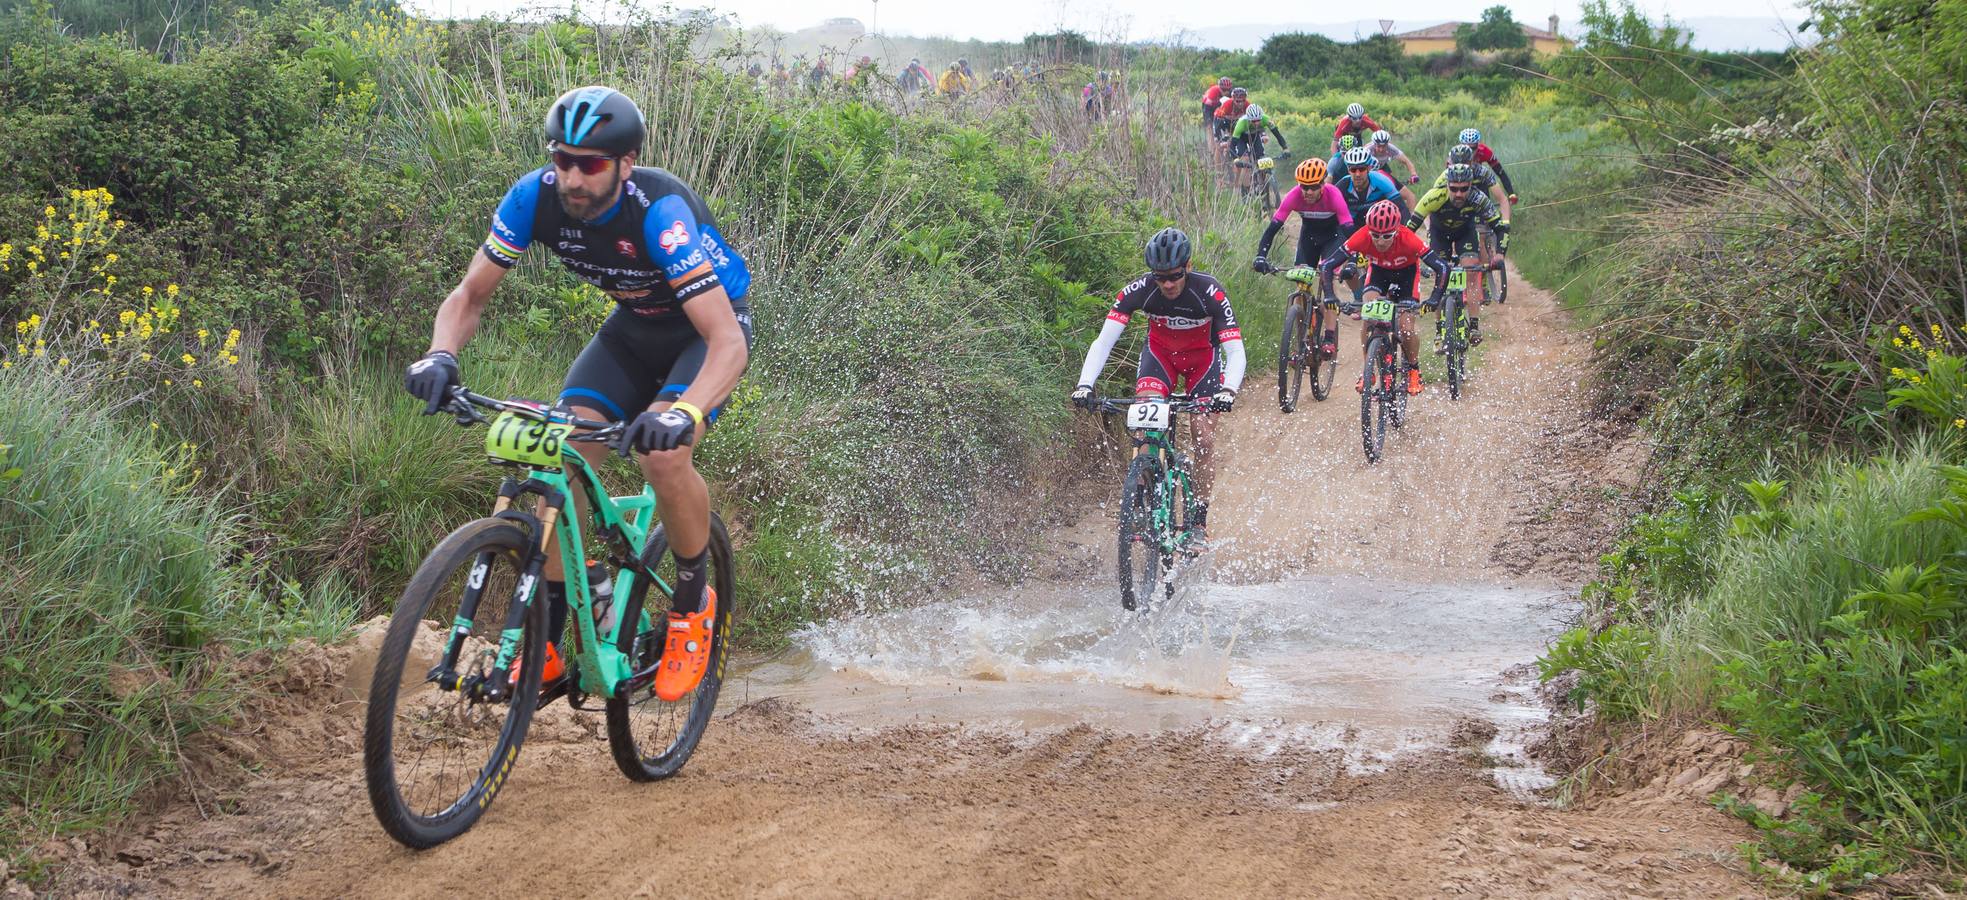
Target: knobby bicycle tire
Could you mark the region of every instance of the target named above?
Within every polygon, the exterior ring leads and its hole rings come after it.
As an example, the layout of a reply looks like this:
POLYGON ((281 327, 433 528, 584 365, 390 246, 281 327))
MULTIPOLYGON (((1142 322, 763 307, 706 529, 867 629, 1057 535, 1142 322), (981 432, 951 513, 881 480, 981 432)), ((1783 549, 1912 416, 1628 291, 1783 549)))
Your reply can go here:
POLYGON ((1466 351, 1464 336, 1457 316, 1461 306, 1460 292, 1450 291, 1445 296, 1438 320, 1443 323, 1443 339, 1450 400, 1458 400, 1461 395, 1464 371, 1462 366, 1466 351))
POLYGON ((1152 513, 1166 499, 1162 497, 1163 475, 1159 459, 1153 453, 1135 456, 1128 469, 1123 484, 1118 531, 1117 573, 1120 585, 1122 608, 1130 611, 1143 608, 1143 594, 1150 602, 1159 579, 1162 562, 1158 535, 1153 532, 1152 513))
MULTIPOLYGON (((730 537, 719 515, 711 513, 706 573, 717 596, 707 671, 694 691, 671 704, 654 697, 653 682, 632 688, 625 681, 605 703, 609 743, 618 768, 630 779, 644 783, 674 776, 690 759, 714 713, 726 666, 733 615, 738 599, 730 537), (641 731, 650 740, 637 739, 641 731)), ((647 608, 646 629, 621 628, 617 649, 630 657, 635 672, 649 671, 661 661, 670 599, 658 591, 652 604, 648 579, 636 579, 623 611, 623 622, 645 623, 643 612, 647 608)), ((669 554, 666 534, 660 524, 650 531, 641 557, 646 567, 660 570, 669 554)))
MULTIPOLYGON (((503 519, 481 518, 455 529, 428 554, 400 597, 376 660, 368 701, 364 737, 364 771, 372 809, 387 834, 412 849, 427 849, 451 839, 470 829, 489 806, 513 767, 537 703, 544 660, 546 604, 534 601, 528 608, 521 636, 519 678, 503 703, 473 702, 461 691, 442 692, 412 668, 413 683, 404 685, 405 670, 428 612, 459 571, 482 586, 489 582, 490 563, 502 561, 519 572, 532 549, 525 530, 503 519), (416 753, 407 773, 399 773, 395 753, 397 740, 423 734, 444 745, 470 726, 472 709, 504 710, 492 749, 463 792, 432 813, 412 808, 398 774, 413 783, 426 762, 423 750, 416 753), (408 736, 398 730, 397 711, 406 702, 419 705, 402 710, 410 715, 408 736), (488 567, 478 570, 481 554, 488 567)), ((465 628, 463 623, 442 622, 439 627, 465 628)), ((503 627, 502 619, 492 625, 494 635, 503 627)), ((459 670, 467 666, 461 653, 459 670)))
POLYGON ((1307 312, 1303 304, 1293 302, 1287 308, 1283 325, 1278 360, 1278 402, 1283 413, 1294 412, 1301 390, 1306 368, 1312 361, 1307 355, 1305 336, 1307 325, 1305 321, 1307 312))
POLYGON ((1336 343, 1334 352, 1328 356, 1322 349, 1324 329, 1331 327, 1327 317, 1335 314, 1326 309, 1323 302, 1314 297, 1309 299, 1311 314, 1308 318, 1308 340, 1312 390, 1315 401, 1323 401, 1328 398, 1335 383, 1337 366, 1336 343))
POLYGON ((1385 335, 1375 335, 1367 343, 1363 364, 1361 406, 1361 422, 1363 446, 1368 463, 1377 463, 1383 455, 1386 426, 1386 403, 1382 363, 1385 335))

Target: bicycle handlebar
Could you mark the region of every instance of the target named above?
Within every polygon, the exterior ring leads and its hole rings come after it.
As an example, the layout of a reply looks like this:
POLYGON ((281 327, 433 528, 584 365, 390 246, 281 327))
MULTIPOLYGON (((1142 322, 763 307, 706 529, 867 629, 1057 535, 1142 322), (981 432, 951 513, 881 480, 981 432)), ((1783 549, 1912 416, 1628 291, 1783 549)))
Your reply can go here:
MULTIPOLYGON (((1091 398, 1092 410, 1104 413, 1123 413, 1131 406, 1142 401, 1137 398, 1091 398)), ((1213 410, 1213 401, 1209 399, 1199 399, 1191 398, 1183 400, 1166 400, 1173 412, 1188 413, 1205 413, 1213 410)))
MULTIPOLYGON (((528 402, 506 401, 473 392, 462 386, 451 388, 450 400, 443 409, 457 416, 458 425, 482 424, 487 419, 477 408, 515 413, 526 418, 545 421, 553 409, 528 402)), ((553 416, 554 419, 586 430, 568 436, 567 440, 578 441, 605 442, 612 448, 624 427, 624 423, 587 420, 569 416, 553 416)))

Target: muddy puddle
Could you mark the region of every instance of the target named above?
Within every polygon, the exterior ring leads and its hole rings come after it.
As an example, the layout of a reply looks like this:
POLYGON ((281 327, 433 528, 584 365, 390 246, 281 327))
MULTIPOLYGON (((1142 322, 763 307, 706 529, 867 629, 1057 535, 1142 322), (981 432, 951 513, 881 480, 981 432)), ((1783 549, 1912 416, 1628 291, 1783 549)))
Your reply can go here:
POLYGON ((1524 668, 1561 628, 1576 594, 1557 585, 1441 584, 1358 576, 1328 576, 1255 584, 1193 584, 1147 615, 1124 613, 1107 583, 1040 584, 884 613, 846 617, 798 632, 790 649, 769 657, 741 660, 725 695, 729 702, 783 696, 855 728, 927 723, 1028 730, 1075 725, 1145 732, 1209 723, 1238 743, 1308 742, 1346 748, 1356 767, 1372 768, 1405 751, 1444 746, 1470 719, 1495 726, 1485 749, 1512 778, 1528 778, 1518 739, 1545 714, 1531 692, 1535 676, 1524 668))

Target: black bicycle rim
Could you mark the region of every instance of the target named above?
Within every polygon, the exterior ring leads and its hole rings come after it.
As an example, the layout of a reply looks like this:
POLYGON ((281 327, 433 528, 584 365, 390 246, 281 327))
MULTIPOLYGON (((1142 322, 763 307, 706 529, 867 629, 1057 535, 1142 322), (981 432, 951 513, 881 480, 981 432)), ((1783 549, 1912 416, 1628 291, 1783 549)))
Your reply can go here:
MULTIPOLYGON (((706 573, 717 599, 707 671, 693 692, 672 703, 654 696, 652 683, 633 687, 625 683, 605 704, 610 748, 621 772, 633 781, 652 781, 670 777, 682 768, 696 749, 714 713, 725 670, 738 597, 730 539, 721 518, 712 513, 706 573)), ((641 621, 647 609, 646 631, 623 628, 619 651, 631 654, 635 671, 645 671, 659 663, 670 604, 669 596, 645 583, 637 584, 623 604, 624 621, 641 621)), ((642 555, 644 563, 673 580, 673 567, 665 534, 659 524, 648 536, 642 555)))

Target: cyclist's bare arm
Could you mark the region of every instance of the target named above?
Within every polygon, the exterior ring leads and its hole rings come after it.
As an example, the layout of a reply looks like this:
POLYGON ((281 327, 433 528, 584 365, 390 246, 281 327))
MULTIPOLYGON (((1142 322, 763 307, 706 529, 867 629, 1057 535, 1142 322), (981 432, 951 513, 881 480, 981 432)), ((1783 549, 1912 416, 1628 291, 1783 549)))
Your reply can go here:
POLYGON ((1507 196, 1501 187, 1492 181, 1488 190, 1490 197, 1496 204, 1501 213, 1501 218, 1506 221, 1510 219, 1510 206, 1507 196))
POLYGON ((442 350, 457 356, 464 344, 475 335, 484 311, 495 289, 509 270, 495 263, 481 252, 474 251, 472 259, 463 278, 442 303, 433 323, 433 335, 429 350, 442 350))
POLYGON ((701 370, 679 400, 707 412, 723 401, 736 387, 748 364, 748 346, 729 297, 724 288, 719 285, 684 303, 683 311, 709 347, 701 370))
MULTIPOLYGON (((1410 183, 1418 183, 1418 170, 1411 158, 1407 154, 1402 153, 1399 158, 1404 165, 1409 169, 1410 175, 1410 183)), ((1409 205, 1411 209, 1411 199, 1409 205)))

